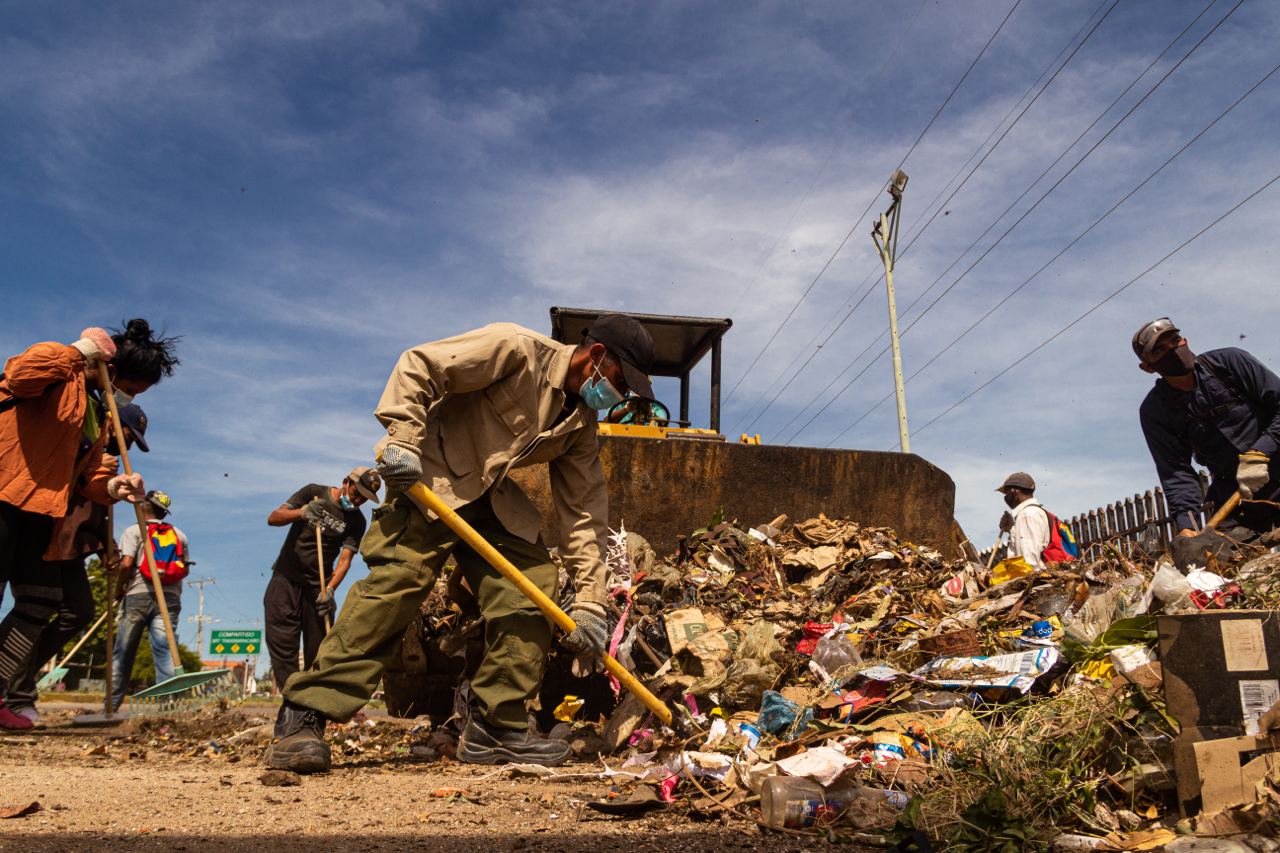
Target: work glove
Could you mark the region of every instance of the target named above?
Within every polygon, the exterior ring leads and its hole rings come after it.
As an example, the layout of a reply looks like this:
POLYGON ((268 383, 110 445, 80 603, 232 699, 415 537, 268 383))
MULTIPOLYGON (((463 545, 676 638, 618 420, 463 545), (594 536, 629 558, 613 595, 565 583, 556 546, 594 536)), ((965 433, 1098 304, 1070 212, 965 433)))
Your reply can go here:
POLYGON ((333 514, 326 504, 318 497, 313 499, 302 508, 303 519, 312 524, 339 536, 345 532, 345 520, 333 514))
POLYGON ((1002 532, 1009 532, 1013 529, 1014 521, 1012 514, 1006 510, 1001 517, 999 523, 999 530, 1002 532))
POLYGON ((320 616, 324 617, 331 616, 335 610, 335 603, 333 590, 326 585, 318 595, 315 600, 316 609, 320 616))
POLYGON ((92 327, 82 330, 80 339, 70 345, 81 353, 87 362, 91 364, 100 359, 108 362, 112 360, 116 353, 116 347, 111 337, 106 330, 98 327, 92 327))
POLYGON ((607 652, 608 638, 608 626, 605 616, 605 610, 602 605, 589 602, 575 602, 568 611, 576 626, 574 631, 562 638, 561 643, 565 648, 576 656, 571 666, 571 673, 578 677, 588 677, 604 670, 603 655, 607 652))
POLYGON ((413 451, 398 445, 388 444, 382 451, 377 461, 377 471, 389 491, 406 491, 421 479, 423 474, 421 457, 413 451))
POLYGON ((109 479, 106 487, 108 495, 114 501, 127 500, 132 503, 139 503, 145 498, 145 486, 141 475, 135 472, 131 474, 123 474, 115 476, 109 479))
POLYGON ((1250 450, 1239 455, 1237 474, 1238 489, 1243 499, 1249 500, 1253 498, 1254 494, 1265 486, 1270 479, 1268 455, 1256 450, 1250 450))

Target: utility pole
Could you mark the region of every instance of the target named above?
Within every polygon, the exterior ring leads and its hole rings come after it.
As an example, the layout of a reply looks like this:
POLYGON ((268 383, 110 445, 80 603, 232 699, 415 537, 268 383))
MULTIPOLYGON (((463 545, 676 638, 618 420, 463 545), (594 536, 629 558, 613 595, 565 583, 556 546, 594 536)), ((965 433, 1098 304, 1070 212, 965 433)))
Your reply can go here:
POLYGON ((204 585, 216 583, 215 579, 211 578, 187 579, 188 587, 198 587, 198 610, 197 615, 188 617, 189 622, 195 623, 197 632, 196 653, 198 657, 204 655, 202 640, 203 628, 206 623, 218 621, 204 614, 204 585))
POLYGON ((893 274, 896 258, 902 196, 908 181, 908 176, 899 168, 890 177, 887 191, 893 200, 888 210, 880 215, 872 230, 872 240, 884 265, 887 293, 893 369, 901 452, 910 453, 910 446, 896 308, 893 274))

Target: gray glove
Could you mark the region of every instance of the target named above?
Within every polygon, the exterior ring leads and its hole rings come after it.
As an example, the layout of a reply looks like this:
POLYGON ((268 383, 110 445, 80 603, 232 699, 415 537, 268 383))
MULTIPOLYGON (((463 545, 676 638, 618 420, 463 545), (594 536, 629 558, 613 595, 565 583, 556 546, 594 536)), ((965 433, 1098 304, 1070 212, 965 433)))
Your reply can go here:
POLYGON ((322 590, 316 598, 315 603, 317 612, 323 617, 333 615, 335 608, 335 603, 332 589, 326 586, 322 590))
POLYGON ((345 520, 333 514, 331 510, 327 507, 321 498, 316 497, 303 507, 302 512, 303 519, 310 523, 339 536, 345 532, 345 520))
POLYGON ((406 491, 421 479, 423 474, 421 457, 410 449, 389 443, 382 451, 377 461, 377 470, 389 491, 406 491))
POLYGON ((602 605, 589 602, 575 602, 569 610, 569 614, 576 624, 575 630, 563 638, 561 643, 569 651, 578 655, 590 654, 600 658, 607 652, 608 634, 608 625, 605 618, 605 611, 602 605))

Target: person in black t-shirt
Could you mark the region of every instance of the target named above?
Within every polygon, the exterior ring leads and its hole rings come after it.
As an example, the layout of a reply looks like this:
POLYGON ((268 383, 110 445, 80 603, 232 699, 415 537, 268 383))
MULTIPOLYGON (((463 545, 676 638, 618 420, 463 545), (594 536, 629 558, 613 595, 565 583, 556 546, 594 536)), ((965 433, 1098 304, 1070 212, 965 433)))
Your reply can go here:
POLYGON ((289 676, 298 671, 298 648, 301 639, 304 665, 310 667, 325 633, 324 618, 334 612, 334 594, 348 571, 368 524, 359 508, 366 500, 377 501, 381 482, 379 475, 368 468, 356 467, 338 488, 311 483, 301 488, 266 518, 269 525, 290 527, 272 570, 272 576, 264 596, 266 639, 275 684, 281 690, 289 676), (325 567, 325 585, 321 588, 319 566, 321 556, 325 567), (321 552, 318 558, 315 528, 321 530, 321 552))

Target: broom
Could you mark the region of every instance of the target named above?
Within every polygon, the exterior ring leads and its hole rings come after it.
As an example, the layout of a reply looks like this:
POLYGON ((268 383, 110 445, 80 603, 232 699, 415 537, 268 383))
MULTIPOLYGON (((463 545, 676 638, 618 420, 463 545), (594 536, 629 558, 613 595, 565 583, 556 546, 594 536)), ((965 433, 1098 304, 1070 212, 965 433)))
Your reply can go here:
MULTIPOLYGON (((166 600, 163 592, 145 517, 140 506, 134 503, 136 519, 140 530, 154 595, 160 612, 175 673, 173 677, 128 697, 131 714, 150 715, 193 710, 232 691, 228 670, 217 670, 188 673, 184 672, 166 600)), ((97 364, 100 387, 108 405, 124 471, 129 475, 133 473, 106 364, 100 360, 97 364)))

